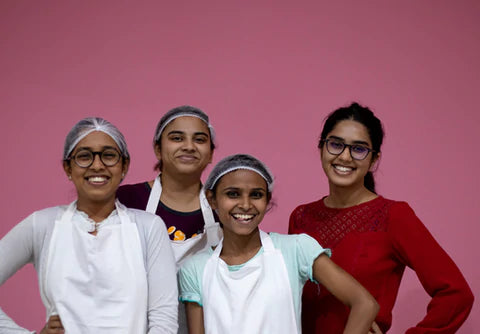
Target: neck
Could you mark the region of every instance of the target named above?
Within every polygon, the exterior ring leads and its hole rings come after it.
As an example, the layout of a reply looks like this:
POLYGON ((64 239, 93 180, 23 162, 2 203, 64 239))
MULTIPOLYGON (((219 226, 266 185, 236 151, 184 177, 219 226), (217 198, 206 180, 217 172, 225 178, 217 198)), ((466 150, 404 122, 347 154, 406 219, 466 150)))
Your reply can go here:
POLYGON ((236 234, 224 229, 224 235, 223 246, 220 257, 228 264, 231 265, 242 264, 246 262, 256 255, 258 251, 261 247, 261 242, 259 229, 257 228, 255 231, 248 235, 240 235, 236 234))
POLYGON ((100 222, 106 219, 111 213, 115 208, 115 199, 104 202, 96 202, 86 201, 79 198, 77 201, 77 209, 86 213, 89 217, 91 219, 96 222, 100 222))
POLYGON ((199 177, 195 177, 172 175, 162 173, 161 176, 162 189, 161 202, 172 209, 179 211, 188 212, 198 210, 200 207, 199 194, 201 190, 201 182, 199 177))
POLYGON ((346 188, 337 186, 330 184, 330 193, 324 200, 325 205, 332 208, 345 208, 361 204, 376 198, 378 196, 374 193, 370 191, 362 185, 354 188, 350 187, 346 188))

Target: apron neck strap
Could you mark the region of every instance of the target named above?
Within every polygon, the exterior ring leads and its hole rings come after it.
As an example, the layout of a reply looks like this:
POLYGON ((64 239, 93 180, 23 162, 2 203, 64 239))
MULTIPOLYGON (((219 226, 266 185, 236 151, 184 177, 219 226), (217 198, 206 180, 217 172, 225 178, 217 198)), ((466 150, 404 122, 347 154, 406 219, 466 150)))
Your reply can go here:
MULTIPOLYGON (((259 229, 261 242, 263 249, 264 253, 269 253, 275 251, 275 249, 272 241, 269 235, 265 232, 259 229)), ((212 256, 216 256, 219 257, 222 249, 223 247, 223 243, 224 239, 223 237, 215 249, 212 256)))
MULTIPOLYGON (((155 215, 159 204, 162 191, 162 188, 160 176, 162 174, 158 174, 154 181, 149 197, 145 211, 149 212, 155 215)), ((199 198, 200 206, 205 225, 206 228, 215 224, 215 221, 212 210, 205 195, 203 186, 199 194, 199 198)))

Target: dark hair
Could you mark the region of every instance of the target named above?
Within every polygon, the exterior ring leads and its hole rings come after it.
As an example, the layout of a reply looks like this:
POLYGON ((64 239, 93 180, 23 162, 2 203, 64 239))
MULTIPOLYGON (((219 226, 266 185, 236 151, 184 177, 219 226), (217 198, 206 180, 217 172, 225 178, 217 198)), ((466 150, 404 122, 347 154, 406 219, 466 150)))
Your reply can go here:
MULTIPOLYGON (((198 108, 189 105, 185 105, 174 108, 170 110, 165 114, 162 117, 158 123, 155 131, 153 143, 154 149, 157 145, 160 150, 161 144, 161 136, 163 131, 168 124, 174 120, 179 117, 186 116, 191 116, 196 117, 202 120, 207 126, 209 130, 210 140, 210 148, 213 153, 215 148, 215 144, 214 139, 215 135, 214 130, 212 126, 209 121, 209 117, 203 111, 198 108)), ((162 165, 162 161, 160 160, 155 164, 154 170, 161 171, 162 165)))
MULTIPOLYGON (((322 149, 324 141, 328 135, 340 121, 347 120, 352 120, 360 123, 365 126, 369 135, 372 145, 372 149, 376 152, 372 152, 372 160, 378 157, 381 150, 381 146, 383 142, 384 134, 383 126, 381 122, 368 107, 362 106, 356 102, 353 102, 352 104, 346 107, 342 107, 334 111, 327 116, 318 144, 318 148, 322 149)), ((373 173, 369 170, 364 179, 364 186, 369 190, 375 193, 375 183, 373 173)))

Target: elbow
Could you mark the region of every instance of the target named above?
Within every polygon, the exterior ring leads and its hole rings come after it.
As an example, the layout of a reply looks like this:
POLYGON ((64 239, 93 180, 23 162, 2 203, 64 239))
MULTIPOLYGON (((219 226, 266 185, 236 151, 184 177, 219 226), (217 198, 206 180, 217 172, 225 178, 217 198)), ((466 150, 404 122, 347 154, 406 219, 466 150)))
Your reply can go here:
POLYGON ((376 317, 380 309, 380 306, 376 300, 372 297, 368 300, 366 307, 373 316, 376 317))

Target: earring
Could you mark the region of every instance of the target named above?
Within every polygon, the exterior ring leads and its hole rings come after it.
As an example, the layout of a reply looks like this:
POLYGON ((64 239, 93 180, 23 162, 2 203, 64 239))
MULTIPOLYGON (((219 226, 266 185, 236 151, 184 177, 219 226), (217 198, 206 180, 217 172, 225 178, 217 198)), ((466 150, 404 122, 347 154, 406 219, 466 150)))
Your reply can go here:
POLYGON ((68 179, 71 180, 72 179, 71 175, 68 175, 68 179))
POLYGON ((122 178, 126 177, 125 176, 125 173, 122 173, 122 178))

